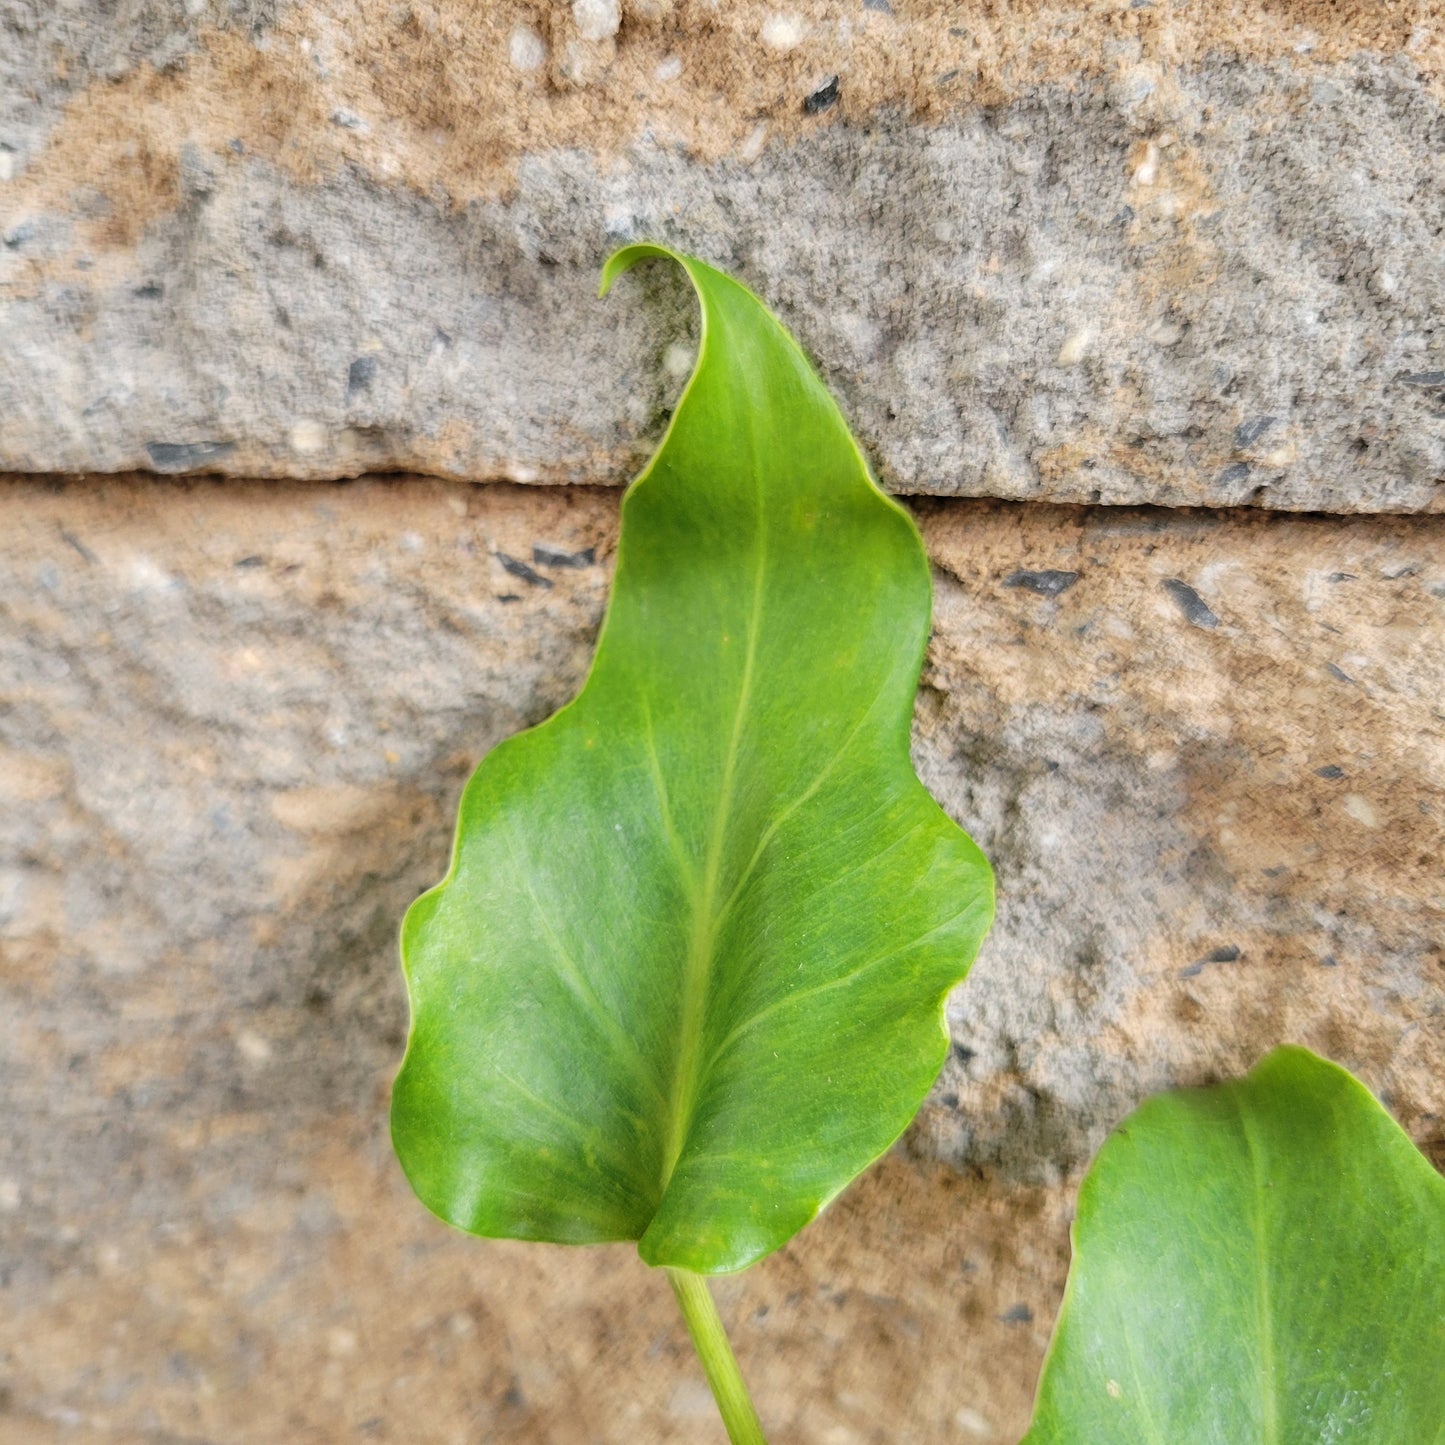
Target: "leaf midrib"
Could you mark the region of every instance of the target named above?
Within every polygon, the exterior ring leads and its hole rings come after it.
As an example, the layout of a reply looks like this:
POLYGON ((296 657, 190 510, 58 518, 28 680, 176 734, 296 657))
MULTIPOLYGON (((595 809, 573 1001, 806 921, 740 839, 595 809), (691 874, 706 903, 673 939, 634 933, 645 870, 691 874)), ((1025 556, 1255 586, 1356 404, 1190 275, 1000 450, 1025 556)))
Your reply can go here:
POLYGON ((752 407, 743 408, 750 467, 755 493, 755 564, 742 674, 695 911, 684 977, 678 1053, 670 1094, 671 1105, 659 1195, 665 1195, 683 1148, 694 1115, 702 1072, 702 1035, 716 949, 718 926, 726 908, 719 908, 717 899, 744 723, 753 689, 767 560, 765 498, 752 407))

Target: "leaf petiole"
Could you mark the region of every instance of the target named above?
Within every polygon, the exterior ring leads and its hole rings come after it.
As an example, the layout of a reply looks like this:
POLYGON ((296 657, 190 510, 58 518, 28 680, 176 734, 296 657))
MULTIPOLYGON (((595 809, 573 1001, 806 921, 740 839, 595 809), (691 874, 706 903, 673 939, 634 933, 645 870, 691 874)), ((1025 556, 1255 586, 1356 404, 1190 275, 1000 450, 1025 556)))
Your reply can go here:
POLYGON ((767 1445, 762 1429, 726 1334, 705 1277, 684 1269, 668 1268, 666 1272, 680 1306, 696 1351, 702 1363, 732 1445, 767 1445))

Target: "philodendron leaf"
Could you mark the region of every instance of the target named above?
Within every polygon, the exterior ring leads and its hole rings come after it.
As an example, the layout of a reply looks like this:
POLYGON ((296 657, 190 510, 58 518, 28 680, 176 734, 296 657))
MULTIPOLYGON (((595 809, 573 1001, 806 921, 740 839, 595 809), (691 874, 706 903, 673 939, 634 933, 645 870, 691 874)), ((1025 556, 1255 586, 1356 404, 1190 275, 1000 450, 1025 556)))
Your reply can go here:
POLYGON ((1105 1144, 1082 1186, 1074 1229, 1074 1260, 1025 1445, 1437 1445, 1445 1439, 1445 1182, 1351 1074, 1299 1047, 1277 1049, 1240 1082, 1160 1096, 1141 1107, 1105 1144))
MULTIPOLYGON (((909 765, 910 716, 930 620, 926 555, 911 519, 876 487, 836 407, 792 339, 745 288, 695 259, 675 255, 701 298, 703 331, 697 366, 659 451, 625 497, 614 589, 591 671, 581 695, 544 724, 502 743, 484 759, 463 795, 451 873, 407 913, 402 946, 412 1008, 411 1038, 393 1098, 393 1141, 410 1182, 434 1213, 471 1233, 579 1243, 636 1238, 647 1262, 712 1273, 741 1268, 781 1245, 901 1133, 946 1057, 943 997, 964 976, 992 916, 992 877, 982 854, 927 794, 909 765)), ((611 258, 603 286, 641 259, 673 253, 634 245, 611 258)))

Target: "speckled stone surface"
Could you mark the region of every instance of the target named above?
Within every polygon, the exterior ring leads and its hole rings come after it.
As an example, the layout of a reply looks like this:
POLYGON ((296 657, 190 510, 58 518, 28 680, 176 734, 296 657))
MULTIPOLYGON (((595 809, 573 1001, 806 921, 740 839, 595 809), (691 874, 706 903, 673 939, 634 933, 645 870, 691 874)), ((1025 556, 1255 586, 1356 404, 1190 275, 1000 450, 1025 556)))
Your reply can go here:
MULTIPOLYGON (((484 749, 567 700, 583 676, 610 574, 618 497, 607 489, 479 487, 413 478, 340 485, 7 481, 0 541, 0 1161, 0 1441, 151 1445, 357 1441, 697 1441, 721 1439, 666 1290, 626 1248, 581 1252, 469 1241, 436 1224, 408 1195, 385 1139, 386 1092, 406 1026, 393 940, 402 908, 444 869, 460 783, 484 749)), ((1016 1439, 1063 1282, 1072 1187, 1102 1134, 1148 1091, 1241 1070, 1285 1038, 1313 1046, 1359 1072, 1437 1163, 1445 1157, 1445 903, 1439 871, 1445 802, 1445 520, 1322 518, 919 501, 936 580, 935 631, 917 714, 914 757, 926 782, 995 859, 999 925, 950 1009, 955 1053, 905 1143, 782 1253, 720 1292, 739 1350, 777 1437, 811 1445, 1016 1439)))
POLYGON ((0 466, 31 471, 143 470, 324 478, 399 468, 476 480, 621 482, 646 452, 687 367, 691 312, 675 277, 630 282, 605 306, 593 296, 602 258, 626 239, 659 238, 738 272, 792 325, 838 394, 887 484, 900 491, 1078 502, 1239 505, 1312 511, 1425 512, 1445 509, 1441 142, 1445 23, 1441 1, 1194 5, 1182 0, 1051 0, 1003 11, 983 2, 627 0, 561 4, 428 0, 359 10, 343 1, 139 0, 119 16, 97 0, 59 6, 0 0, 0 275, 0 466))

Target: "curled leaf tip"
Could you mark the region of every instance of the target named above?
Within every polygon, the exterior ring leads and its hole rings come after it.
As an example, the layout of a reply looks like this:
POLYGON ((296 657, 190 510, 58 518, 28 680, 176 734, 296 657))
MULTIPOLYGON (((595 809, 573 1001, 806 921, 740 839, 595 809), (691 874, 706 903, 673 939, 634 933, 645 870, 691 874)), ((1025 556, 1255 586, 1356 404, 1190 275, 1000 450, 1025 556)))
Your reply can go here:
POLYGON ((652 258, 673 260, 686 269, 690 258, 658 243, 648 242, 636 242, 619 248, 608 258, 602 269, 598 293, 599 298, 606 297, 617 278, 644 259, 652 258))

